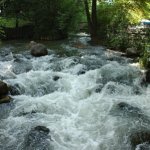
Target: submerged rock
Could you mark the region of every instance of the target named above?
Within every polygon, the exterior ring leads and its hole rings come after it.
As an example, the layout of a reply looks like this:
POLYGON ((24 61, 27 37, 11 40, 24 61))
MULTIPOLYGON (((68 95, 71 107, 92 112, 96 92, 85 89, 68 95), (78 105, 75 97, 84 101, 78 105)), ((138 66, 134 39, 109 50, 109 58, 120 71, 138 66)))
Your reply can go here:
POLYGON ((132 133, 130 136, 131 142, 131 146, 133 147, 134 150, 137 146, 138 148, 138 150, 149 150, 150 148, 150 131, 138 131, 140 132, 132 133))
POLYGON ((48 51, 46 47, 42 44, 38 44, 34 45, 31 49, 31 55, 32 55, 36 57, 44 56, 48 54, 48 51))
POLYGON ((49 128, 48 128, 44 126, 38 126, 33 129, 36 131, 42 132, 41 131, 45 133, 46 134, 48 134, 50 132, 49 128))
POLYGON ((87 46, 85 45, 79 41, 77 42, 76 42, 71 46, 79 49, 87 49, 87 46))
POLYGON ((0 80, 4 80, 4 77, 0 75, 0 80))
POLYGON ((150 145, 148 143, 145 143, 137 145, 135 150, 150 150, 150 145))
POLYGON ((19 58, 15 59, 14 59, 11 69, 13 73, 18 74, 25 73, 23 72, 28 72, 32 69, 32 65, 30 61, 28 60, 29 61, 19 58))
MULTIPOLYGON (((118 116, 130 118, 132 117, 132 119, 141 120, 139 121, 143 123, 141 124, 147 124, 147 126, 150 122, 149 118, 147 117, 149 116, 144 115, 144 114, 141 109, 140 109, 137 107, 131 105, 125 102, 121 102, 117 104, 117 109, 112 110, 113 114, 118 116)), ((140 128, 136 129, 139 131, 132 131, 132 130, 130 131, 129 140, 132 147, 132 149, 137 150, 150 150, 147 148, 150 148, 149 145, 150 147, 150 131, 147 131, 147 129, 142 129, 144 128, 138 129, 140 128), (145 144, 146 142, 146 146, 145 144)))
POLYGON ((59 80, 61 78, 58 76, 54 76, 53 79, 55 81, 59 80))
POLYGON ((29 132, 29 134, 27 140, 27 149, 30 150, 35 149, 37 148, 41 150, 45 150, 46 146, 47 148, 47 143, 46 139, 48 138, 48 135, 50 131, 47 127, 43 126, 38 126, 34 128, 29 132))
POLYGON ((100 86, 99 84, 95 91, 96 93, 100 93, 103 87, 104 87, 101 83, 100 86))
POLYGON ((141 109, 140 109, 137 107, 131 105, 125 102, 120 102, 120 103, 113 107, 110 112, 112 115, 117 116, 126 117, 131 118, 131 117, 135 119, 139 119, 138 120, 140 119, 143 123, 148 124, 150 123, 150 120, 148 116, 144 115, 144 114, 141 109))
MULTIPOLYGON (((1 120, 9 117, 10 114, 13 109, 14 109, 15 106, 12 99, 9 103, 4 103, 0 104, 0 116, 1 120)), ((1 121, 1 123, 2 123, 2 122, 1 121)))
POLYGON ((7 95, 9 90, 9 89, 6 83, 2 81, 0 81, 0 95, 7 95))
POLYGON ((14 84, 16 85, 11 86, 13 85, 9 86, 9 91, 11 95, 20 95, 21 91, 20 93, 20 88, 18 84, 14 84))
POLYGON ((137 107, 132 106, 124 102, 120 102, 118 105, 118 107, 119 109, 128 113, 142 114, 141 110, 137 107))
POLYGON ((24 111, 19 114, 19 116, 32 115, 38 112, 35 111, 33 110, 30 112, 24 112, 24 111))
POLYGON ((0 96, 0 104, 5 103, 9 103, 12 99, 10 96, 4 95, 5 96, 0 96))
POLYGON ((77 75, 81 75, 86 73, 86 70, 80 70, 77 74, 77 75))
POLYGON ((135 150, 150 150, 150 145, 148 143, 145 143, 137 145, 135 150))

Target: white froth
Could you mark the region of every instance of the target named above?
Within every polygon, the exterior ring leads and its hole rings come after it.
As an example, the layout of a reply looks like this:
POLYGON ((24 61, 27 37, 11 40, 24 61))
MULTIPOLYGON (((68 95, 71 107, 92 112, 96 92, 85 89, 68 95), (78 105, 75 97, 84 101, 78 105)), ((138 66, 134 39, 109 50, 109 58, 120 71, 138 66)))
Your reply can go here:
MULTIPOLYGON (((8 78, 4 80, 10 85, 14 85, 19 84, 21 95, 12 96, 14 100, 15 107, 11 112, 9 117, 3 120, 0 126, 0 145, 4 144, 4 148, 10 148, 7 150, 13 150, 9 147, 14 147, 18 146, 18 150, 19 150, 24 141, 24 138, 29 131, 35 126, 42 125, 48 127, 53 141, 52 142, 49 138, 48 141, 55 150, 127 150, 131 150, 128 137, 131 130, 145 125, 148 128, 147 124, 142 123, 140 119, 127 116, 115 115, 114 108, 121 102, 125 102, 142 110, 145 115, 149 116, 150 112, 149 106, 150 104, 150 95, 149 91, 150 87, 144 89, 140 85, 142 75, 140 69, 131 65, 125 64, 121 64, 115 61, 99 61, 99 57, 93 55, 90 58, 104 64, 95 69, 90 70, 86 70, 84 74, 78 75, 78 72, 85 68, 85 64, 76 63, 71 57, 67 58, 57 58, 53 55, 49 56, 45 56, 31 59, 32 68, 30 71, 15 75, 15 78, 8 78), (133 91, 135 87, 132 84, 137 86, 142 92, 138 95, 133 91), (98 94, 96 90, 102 84, 102 90, 98 94), (97 82, 98 79, 103 80, 107 83, 97 82), (60 78, 58 80, 54 80, 55 75, 60 78), (61 70, 57 70, 59 66, 61 70)), ((0 63, 1 69, 0 75, 4 75, 5 72, 7 77, 14 72, 11 69, 11 63, 9 62, 0 63)), ((113 53, 109 54, 107 53, 106 57, 113 57, 113 53)), ((85 60, 88 61, 88 57, 84 57, 85 60)), ((96 53, 99 49, 95 48, 96 53)), ((104 53, 102 55, 104 58, 104 53)))

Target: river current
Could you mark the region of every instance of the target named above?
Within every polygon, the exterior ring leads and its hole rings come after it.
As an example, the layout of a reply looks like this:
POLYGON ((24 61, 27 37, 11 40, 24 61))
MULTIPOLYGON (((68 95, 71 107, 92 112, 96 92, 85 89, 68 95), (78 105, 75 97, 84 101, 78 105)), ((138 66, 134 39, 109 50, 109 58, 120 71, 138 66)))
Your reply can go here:
MULTIPOLYGON (((41 57, 34 57, 30 55, 30 50, 25 48, 26 44, 31 41, 6 41, 0 48, 0 79, 7 83, 13 89, 9 94, 14 100, 9 103, 0 105, 0 150, 134 150, 142 150, 138 144, 134 149, 132 146, 131 140, 134 133, 142 131, 149 132, 150 125, 149 121, 150 113, 150 86, 143 81, 145 79, 144 70, 140 69, 138 64, 132 62, 132 60, 123 56, 119 53, 109 50, 101 46, 90 46, 87 42, 90 37, 82 36, 72 37, 66 40, 46 42, 39 41, 48 47, 48 55, 41 57), (50 129, 49 135, 44 140, 40 140, 39 144, 32 146, 26 146, 26 140, 30 131, 37 126, 44 126, 50 129), (70 46, 78 40, 87 45, 87 49, 78 49, 70 46), (133 110, 121 110, 117 104, 124 103, 134 108, 133 110)), ((148 146, 146 150, 150 148, 148 146)))

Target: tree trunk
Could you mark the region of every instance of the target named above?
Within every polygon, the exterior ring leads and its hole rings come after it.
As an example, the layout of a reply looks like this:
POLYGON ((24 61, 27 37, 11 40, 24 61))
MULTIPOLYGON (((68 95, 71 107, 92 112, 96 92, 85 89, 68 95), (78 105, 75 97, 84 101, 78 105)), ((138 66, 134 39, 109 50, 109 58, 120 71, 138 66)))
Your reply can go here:
POLYGON ((96 7, 96 0, 92 0, 92 24, 91 37, 91 42, 96 42, 97 38, 97 15, 96 10, 97 12, 96 7))
POLYGON ((92 25, 90 16, 88 4, 87 0, 84 0, 86 13, 88 24, 88 26, 90 34, 91 34, 92 30, 92 25))
POLYGON ((97 15, 96 10, 97 12, 96 7, 96 0, 92 0, 92 22, 91 20, 89 10, 88 4, 87 0, 84 0, 86 13, 88 24, 89 31, 91 36, 91 44, 97 44, 97 15))

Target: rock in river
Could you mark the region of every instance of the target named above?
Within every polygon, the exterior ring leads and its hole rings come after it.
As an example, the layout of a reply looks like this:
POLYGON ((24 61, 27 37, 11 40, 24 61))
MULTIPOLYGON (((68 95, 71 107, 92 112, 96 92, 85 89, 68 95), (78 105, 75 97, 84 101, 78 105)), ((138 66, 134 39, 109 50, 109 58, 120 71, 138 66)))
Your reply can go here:
POLYGON ((141 131, 133 133, 130 135, 131 143, 131 144, 134 150, 137 146, 138 148, 138 150, 149 150, 150 146, 150 132, 148 131, 141 131))
POLYGON ((2 81, 0 81, 0 95, 7 95, 8 93, 8 89, 9 91, 7 84, 2 81))
POLYGON ((44 56, 48 54, 47 48, 42 44, 38 44, 34 45, 31 49, 31 55, 35 56, 36 57, 44 56))
POLYGON ((9 103, 12 99, 10 96, 4 95, 5 96, 0 96, 0 104, 5 103, 9 103))

